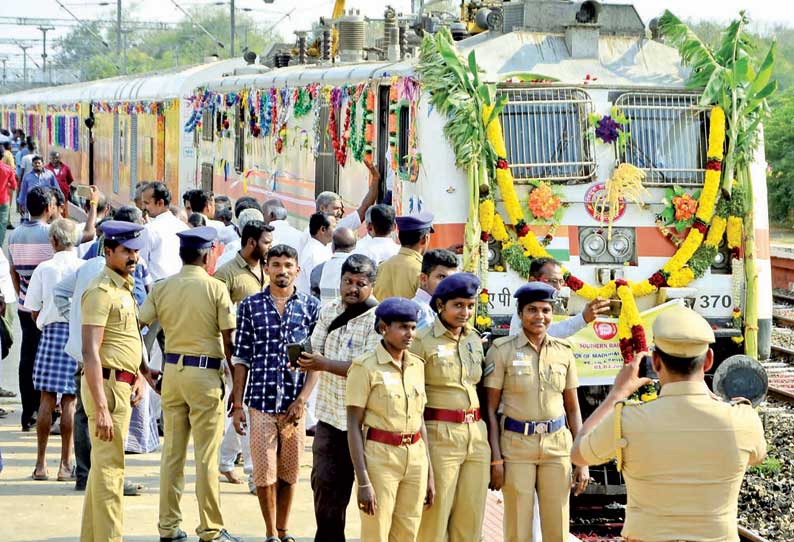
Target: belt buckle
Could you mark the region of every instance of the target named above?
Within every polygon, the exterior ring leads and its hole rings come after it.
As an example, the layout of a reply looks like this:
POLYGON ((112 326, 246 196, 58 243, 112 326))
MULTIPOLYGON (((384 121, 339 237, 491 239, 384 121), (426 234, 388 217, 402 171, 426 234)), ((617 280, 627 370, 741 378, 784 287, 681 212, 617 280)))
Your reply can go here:
POLYGON ((535 433, 540 434, 544 434, 548 432, 548 426, 547 422, 542 422, 540 423, 536 423, 535 426, 535 433))
POLYGON ((466 424, 474 423, 475 421, 475 413, 472 411, 467 411, 469 412, 464 412, 464 416, 463 423, 468 423, 466 424))
POLYGON ((198 367, 204 369, 208 368, 208 357, 206 354, 204 355, 199 356, 199 363, 198 367))
POLYGON ((402 436, 401 434, 401 439, 400 446, 407 446, 413 443, 413 439, 414 435, 408 434, 403 434, 402 436))

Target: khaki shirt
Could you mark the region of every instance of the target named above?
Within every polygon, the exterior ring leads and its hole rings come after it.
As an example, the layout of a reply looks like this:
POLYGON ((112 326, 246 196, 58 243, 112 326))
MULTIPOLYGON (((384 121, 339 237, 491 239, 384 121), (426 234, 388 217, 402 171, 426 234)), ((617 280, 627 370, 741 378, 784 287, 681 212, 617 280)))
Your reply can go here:
POLYGON ((256 293, 263 291, 269 283, 269 278, 264 272, 263 266, 258 266, 258 269, 252 269, 238 251, 233 260, 229 261, 217 269, 213 277, 221 281, 225 284, 233 303, 238 304, 247 297, 256 293))
POLYGON ((426 401, 424 375, 424 365, 421 359, 407 351, 404 353, 402 367, 397 364, 381 342, 373 352, 353 360, 347 376, 346 405, 365 408, 364 426, 397 433, 415 433, 420 430, 426 401))
POLYGON ((484 386, 488 388, 501 389, 505 415, 520 421, 542 421, 554 419, 564 415, 563 390, 579 387, 572 347, 567 340, 559 339, 546 335, 539 352, 531 346, 525 334, 521 334, 497 339, 489 350, 486 359, 487 370, 493 369, 484 380, 484 386))
POLYGON ((235 311, 225 285, 209 276, 203 268, 193 265, 184 265, 179 273, 161 281, 156 282, 141 309, 140 318, 141 322, 148 325, 155 320, 159 320, 164 331, 167 353, 198 356, 205 355, 216 358, 225 358, 221 330, 235 329, 236 325, 235 311))
MULTIPOLYGON (((676 540, 721 541, 737 541, 737 502, 743 475, 748 464, 759 464, 766 456, 766 444, 760 418, 749 404, 732 405, 710 398, 705 382, 673 382, 664 385, 657 400, 639 405, 625 405, 621 417, 623 456, 623 475, 627 483, 628 497, 623 536, 649 542, 676 540)), ((610 413, 595 429, 582 438, 579 449, 589 464, 601 464, 615 457, 618 444, 616 439, 614 413, 610 413)))
POLYGON ((390 297, 401 297, 412 299, 419 287, 419 278, 423 257, 420 253, 402 246, 397 254, 384 262, 378 267, 374 291, 375 298, 382 301, 390 297))
POLYGON ((461 333, 459 340, 454 338, 437 316, 432 325, 419 332, 411 347, 412 352, 425 360, 425 389, 427 396, 427 407, 454 410, 466 410, 480 407, 476 387, 482 377, 482 367, 484 356, 479 334, 467 326, 461 333))
POLYGON ((99 353, 102 367, 137 373, 142 360, 142 343, 136 316, 137 305, 132 294, 134 282, 132 275, 125 278, 106 266, 102 271, 89 285, 83 293, 81 300, 82 324, 87 325, 104 327, 104 334, 99 353))

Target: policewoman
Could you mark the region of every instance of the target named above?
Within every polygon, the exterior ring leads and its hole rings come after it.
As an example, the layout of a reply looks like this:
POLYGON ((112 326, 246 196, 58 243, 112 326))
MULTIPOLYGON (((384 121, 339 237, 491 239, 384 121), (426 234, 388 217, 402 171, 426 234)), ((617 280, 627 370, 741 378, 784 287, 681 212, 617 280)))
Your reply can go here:
POLYGON ((184 487, 184 467, 189 438, 193 435, 196 476, 196 493, 199 510, 199 526, 195 531, 202 541, 216 540, 237 541, 224 528, 220 507, 217 466, 224 425, 223 385, 221 364, 223 358, 231 359, 232 334, 236 326, 235 311, 225 285, 207 274, 208 257, 218 232, 212 227, 199 227, 177 233, 180 239, 179 255, 184 266, 177 274, 156 283, 141 309, 140 321, 144 326, 159 319, 165 334, 165 360, 161 394, 165 435, 161 459, 159 528, 161 542, 187 541, 187 534, 179 528, 182 520, 180 500, 184 487))
MULTIPOLYGON (((555 290, 550 284, 530 281, 514 293, 522 326, 522 333, 498 339, 488 351, 484 382, 487 400, 487 420, 491 450, 491 489, 503 490, 505 510, 504 514, 505 542, 531 542, 535 490, 538 496, 542 537, 545 542, 562 542, 568 540, 572 437, 576 436, 582 424, 577 395, 578 380, 572 346, 565 340, 552 337, 546 333, 552 319, 555 290), (496 412, 503 404, 503 415, 500 422, 496 412)), ((585 467, 578 467, 573 476, 577 494, 585 489, 590 475, 585 467)))
POLYGON ((423 412, 426 400, 425 393, 424 366, 422 359, 408 351, 414 339, 419 308, 414 302, 403 298, 387 298, 376 308, 376 330, 384 337, 373 352, 354 360, 348 372, 346 397, 348 440, 358 486, 357 500, 361 515, 361 542, 416 541, 423 505, 432 506, 434 488, 432 471, 429 467, 423 412))
POLYGON ((425 388, 427 403, 424 413, 431 461, 435 484, 435 500, 432 507, 424 511, 419 534, 419 541, 479 542, 489 479, 490 448, 488 443, 486 426, 481 417, 477 386, 481 379, 484 356, 480 336, 469 324, 476 307, 481 281, 472 273, 456 273, 445 278, 438 284, 430 301, 430 306, 437 314, 433 324, 419 332, 410 350, 425 360, 425 388))
POLYGON ((124 442, 127 436, 132 409, 130 400, 142 360, 142 344, 136 317, 137 305, 133 296, 133 277, 138 251, 143 246, 142 225, 109 220, 100 227, 104 235, 105 267, 84 291, 81 301, 82 319, 82 347, 84 368, 81 384, 84 406, 88 419, 91 448, 91 467, 87 481, 80 540, 84 542, 121 542, 123 528, 124 442))

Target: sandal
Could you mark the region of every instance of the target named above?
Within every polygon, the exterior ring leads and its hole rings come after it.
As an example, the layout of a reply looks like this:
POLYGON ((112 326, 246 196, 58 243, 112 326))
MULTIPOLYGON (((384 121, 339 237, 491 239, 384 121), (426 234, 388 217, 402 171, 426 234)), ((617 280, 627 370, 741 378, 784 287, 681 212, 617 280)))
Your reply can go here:
POLYGON ((57 481, 63 482, 66 481, 76 481, 75 469, 73 468, 68 471, 59 471, 57 478, 57 481))
POLYGON ((279 537, 275 536, 270 536, 264 541, 267 542, 281 542, 281 540, 279 537))
POLYGON ((284 535, 280 537, 280 542, 296 542, 296 539, 291 535, 286 533, 287 530, 285 529, 281 529, 277 528, 278 533, 279 532, 284 532, 285 534, 284 535))
POLYGON ((47 474, 45 470, 45 474, 41 475, 42 474, 37 474, 35 467, 34 470, 32 474, 32 479, 36 481, 45 481, 49 480, 48 474, 47 474))

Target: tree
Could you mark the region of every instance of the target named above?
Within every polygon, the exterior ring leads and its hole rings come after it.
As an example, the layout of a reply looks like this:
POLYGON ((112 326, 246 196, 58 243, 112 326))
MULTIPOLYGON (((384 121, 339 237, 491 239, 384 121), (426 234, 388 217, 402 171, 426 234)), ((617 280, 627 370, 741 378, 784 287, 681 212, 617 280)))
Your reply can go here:
POLYGON ((768 191, 768 199, 770 219, 790 226, 794 226, 794 89, 790 89, 777 97, 770 105, 773 113, 770 118, 765 124, 766 157, 771 169, 767 177, 768 191))

